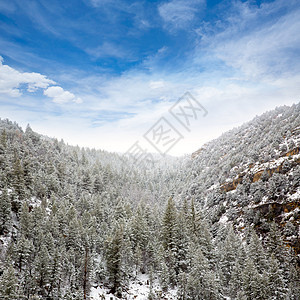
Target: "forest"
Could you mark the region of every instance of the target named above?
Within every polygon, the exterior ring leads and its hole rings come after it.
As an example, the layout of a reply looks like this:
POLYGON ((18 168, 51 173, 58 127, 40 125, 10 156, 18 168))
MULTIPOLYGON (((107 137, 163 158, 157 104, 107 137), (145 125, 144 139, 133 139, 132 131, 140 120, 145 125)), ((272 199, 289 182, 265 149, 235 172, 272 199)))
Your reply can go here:
POLYGON ((300 201, 300 104, 289 107, 284 106, 268 112, 204 145, 192 155, 176 158, 170 157, 162 158, 154 164, 135 165, 131 159, 115 153, 69 145, 62 141, 38 134, 29 126, 24 130, 15 122, 5 119, 0 119, 0 299, 6 300, 25 299, 65 300, 112 299, 108 294, 118 299, 148 299, 215 300, 219 299, 244 300, 299 300, 300 290, 299 275, 300 259, 299 231, 300 201), (129 292, 129 286, 142 275, 146 275, 147 298, 135 298, 129 292), (103 293, 94 299, 91 292, 101 286, 103 293))

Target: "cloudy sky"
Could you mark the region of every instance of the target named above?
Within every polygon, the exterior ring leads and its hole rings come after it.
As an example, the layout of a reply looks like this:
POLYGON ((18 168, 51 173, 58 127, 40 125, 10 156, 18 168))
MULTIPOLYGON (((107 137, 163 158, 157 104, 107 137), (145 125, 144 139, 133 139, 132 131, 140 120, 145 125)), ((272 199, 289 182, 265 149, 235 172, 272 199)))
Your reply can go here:
POLYGON ((111 151, 126 152, 136 140, 151 151, 156 150, 142 137, 161 117, 165 117, 183 137, 168 153, 175 155, 193 152, 204 143, 266 111, 282 105, 289 105, 300 102, 300 2, 296 0, 259 1, 179 0, 163 1, 87 0, 53 1, 43 0, 0 0, 0 117, 15 121, 25 128, 28 123, 37 132, 62 139, 73 145, 88 146, 111 151), (187 90, 209 113, 204 117, 199 116, 188 131, 170 114, 169 109, 187 90))

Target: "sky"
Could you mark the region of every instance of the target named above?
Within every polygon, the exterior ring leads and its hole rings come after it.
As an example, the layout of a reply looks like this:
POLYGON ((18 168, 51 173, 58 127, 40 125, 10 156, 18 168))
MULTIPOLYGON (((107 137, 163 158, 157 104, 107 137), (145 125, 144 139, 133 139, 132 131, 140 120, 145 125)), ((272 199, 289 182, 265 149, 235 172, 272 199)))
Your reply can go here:
POLYGON ((137 141, 142 149, 152 152, 158 151, 144 136, 164 118, 182 138, 167 151, 171 155, 190 154, 206 142, 268 110, 284 105, 291 105, 300 101, 300 4, 298 0, 253 1, 207 0, 134 1, 118 0, 9 0, 0 0, 0 118, 15 121, 25 129, 27 124, 35 131, 71 144, 116 152, 128 152, 137 141), (188 131, 170 111, 187 91, 204 110, 192 121, 188 131))

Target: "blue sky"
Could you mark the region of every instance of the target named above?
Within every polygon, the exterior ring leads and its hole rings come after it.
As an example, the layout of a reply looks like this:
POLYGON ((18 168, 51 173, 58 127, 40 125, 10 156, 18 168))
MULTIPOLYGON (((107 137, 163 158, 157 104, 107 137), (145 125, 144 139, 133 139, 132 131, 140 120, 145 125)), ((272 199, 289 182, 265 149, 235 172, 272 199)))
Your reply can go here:
MULTIPOLYGON (((125 151, 137 140, 162 116, 169 117, 168 110, 187 90, 208 110, 208 115, 195 124, 190 133, 183 133, 184 139, 170 153, 175 155, 193 152, 205 142, 269 109, 285 104, 289 105, 299 102, 300 82, 300 6, 299 1, 238 1, 180 0, 160 1, 78 0, 62 1, 34 0, 0 0, 0 117, 16 121, 25 127, 28 122, 33 129, 47 135, 62 138, 69 143, 115 151, 125 151)), ((173 120, 179 131, 183 129, 173 120)))

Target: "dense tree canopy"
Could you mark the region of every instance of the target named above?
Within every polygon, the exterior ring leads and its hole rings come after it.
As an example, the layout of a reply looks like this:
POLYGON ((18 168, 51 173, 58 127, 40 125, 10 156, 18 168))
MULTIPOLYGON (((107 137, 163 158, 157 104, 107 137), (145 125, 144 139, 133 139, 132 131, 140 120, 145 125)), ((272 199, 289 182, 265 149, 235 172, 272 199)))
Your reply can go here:
MULTIPOLYGON (((68 146, 63 142, 37 134, 28 126, 25 132, 16 124, 6 120, 0 120, 0 299, 88 299, 91 285, 103 285, 120 298, 125 298, 128 285, 139 273, 148 274, 150 281, 157 280, 163 292, 175 287, 178 299, 262 299, 296 299, 299 295, 299 271, 293 247, 288 247, 297 236, 298 216, 294 210, 283 216, 285 226, 279 227, 275 203, 300 203, 294 196, 299 189, 299 173, 298 156, 282 158, 285 153, 300 146, 296 129, 300 122, 300 105, 289 108, 284 107, 268 113, 237 129, 231 131, 203 147, 203 151, 196 158, 167 158, 153 165, 136 166, 128 159, 104 151, 68 146), (235 189, 228 192, 220 189, 221 185, 231 180, 248 169, 235 189), (259 180, 255 181, 249 164, 257 164, 265 170, 259 180), (266 170, 277 159, 281 159, 282 165, 279 172, 272 174, 266 170)), ((150 289, 149 299, 159 299, 159 294, 150 289)))

